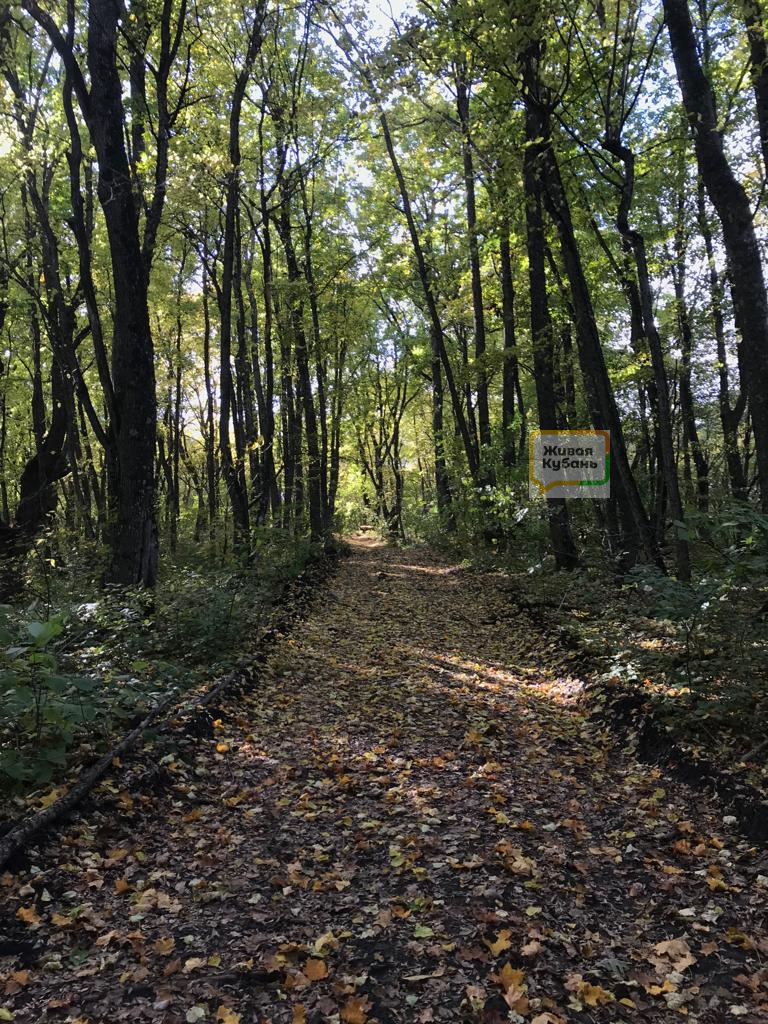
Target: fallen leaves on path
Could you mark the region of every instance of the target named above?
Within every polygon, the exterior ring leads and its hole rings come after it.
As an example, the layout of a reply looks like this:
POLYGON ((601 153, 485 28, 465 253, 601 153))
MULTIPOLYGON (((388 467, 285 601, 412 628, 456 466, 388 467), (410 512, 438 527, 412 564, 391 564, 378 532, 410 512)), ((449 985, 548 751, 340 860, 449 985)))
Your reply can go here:
POLYGON ((0 1020, 27 1022, 209 1021, 224 1024, 386 1024, 443 1021, 579 1024, 626 1021, 757 1022, 768 1020, 765 853, 741 840, 716 804, 616 749, 562 695, 571 693, 567 653, 515 615, 499 579, 453 568, 431 552, 399 551, 370 543, 358 544, 300 625, 271 650, 256 689, 217 708, 213 739, 179 739, 159 753, 159 784, 127 793, 114 779, 102 786, 101 803, 0 879, 0 1020))

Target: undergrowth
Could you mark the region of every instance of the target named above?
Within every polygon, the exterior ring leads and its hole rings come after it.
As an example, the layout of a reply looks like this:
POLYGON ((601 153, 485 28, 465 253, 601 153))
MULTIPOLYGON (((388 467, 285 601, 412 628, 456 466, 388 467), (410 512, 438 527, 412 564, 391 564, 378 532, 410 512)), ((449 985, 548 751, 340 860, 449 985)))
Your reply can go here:
MULTIPOLYGON (((113 738, 138 721, 173 687, 182 693, 227 670, 251 647, 286 586, 299 575, 315 553, 308 542, 271 530, 255 538, 254 556, 247 567, 224 566, 195 569, 182 557, 167 566, 153 593, 137 588, 95 588, 86 594, 69 588, 67 575, 37 581, 32 590, 41 595, 28 604, 0 609, 0 795, 11 799, 54 780, 108 748, 113 738)), ((42 560, 32 561, 33 572, 42 560)))
POLYGON ((647 719, 696 757, 713 759, 728 770, 737 769, 750 784, 768 789, 768 517, 743 506, 723 510, 718 516, 690 516, 688 523, 694 556, 694 578, 687 584, 648 566, 638 566, 621 578, 593 567, 580 570, 569 580, 548 571, 517 575, 523 589, 545 604, 548 619, 585 653, 588 674, 598 684, 590 688, 590 700, 606 713, 614 705, 625 715, 631 706, 636 721, 622 726, 640 728, 647 719))

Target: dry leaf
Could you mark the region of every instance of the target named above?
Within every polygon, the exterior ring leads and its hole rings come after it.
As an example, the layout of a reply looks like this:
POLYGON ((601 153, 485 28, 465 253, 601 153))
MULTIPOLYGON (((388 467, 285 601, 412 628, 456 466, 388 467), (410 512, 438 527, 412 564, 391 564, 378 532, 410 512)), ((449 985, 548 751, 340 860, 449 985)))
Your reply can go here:
POLYGON ((510 948, 512 944, 510 938, 512 932, 508 928, 497 932, 497 938, 495 942, 491 942, 485 941, 494 956, 498 956, 503 952, 510 948))
POLYGON ((40 923, 41 919, 35 906, 29 907, 20 907, 16 912, 16 917, 30 925, 35 925, 40 923))
POLYGON ((366 997, 350 997, 341 1009, 339 1018, 347 1024, 364 1024, 367 1020, 367 1011, 373 1006, 366 997))
POLYGON ((328 968, 325 962, 319 959, 308 959, 304 968, 304 973, 310 981, 319 981, 326 977, 328 973, 328 968))

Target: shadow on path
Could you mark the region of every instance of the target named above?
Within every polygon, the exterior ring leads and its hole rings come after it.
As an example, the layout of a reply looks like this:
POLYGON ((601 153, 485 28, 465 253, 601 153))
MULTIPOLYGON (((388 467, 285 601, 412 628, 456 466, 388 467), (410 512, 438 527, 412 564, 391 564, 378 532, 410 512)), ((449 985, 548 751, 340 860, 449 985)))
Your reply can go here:
POLYGON ((499 578, 456 568, 429 550, 396 550, 369 540, 354 540, 353 551, 292 635, 272 650, 257 691, 224 707, 214 741, 199 741, 168 756, 168 787, 158 794, 117 794, 113 809, 95 812, 39 851, 33 873, 3 877, 5 914, 28 928, 27 964, 0 956, 0 988, 15 1021, 104 1021, 342 1022, 527 1021, 536 1023, 693 1020, 705 1024, 768 1020, 767 870, 760 854, 729 831, 717 806, 610 746, 561 695, 570 693, 557 649, 510 609, 499 578))

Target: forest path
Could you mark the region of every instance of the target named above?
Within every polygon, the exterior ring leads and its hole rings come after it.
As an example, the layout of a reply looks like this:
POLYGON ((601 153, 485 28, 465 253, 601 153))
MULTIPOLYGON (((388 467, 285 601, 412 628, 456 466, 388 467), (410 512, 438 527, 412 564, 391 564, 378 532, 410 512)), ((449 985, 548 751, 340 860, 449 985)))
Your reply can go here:
POLYGON ((723 824, 721 808, 609 745, 568 702, 569 687, 556 645, 540 636, 503 590, 503 579, 455 568, 430 551, 404 551, 357 539, 351 556, 316 596, 305 621, 272 650, 256 689, 224 706, 214 741, 202 740, 169 766, 171 781, 159 794, 118 794, 115 805, 93 811, 44 844, 34 859, 37 872, 3 876, 1 925, 11 922, 29 938, 28 967, 0 954, 1 1020, 104 1022, 335 1022, 524 1021, 539 1024, 630 1021, 765 1022, 768 1018, 765 857, 723 824))

